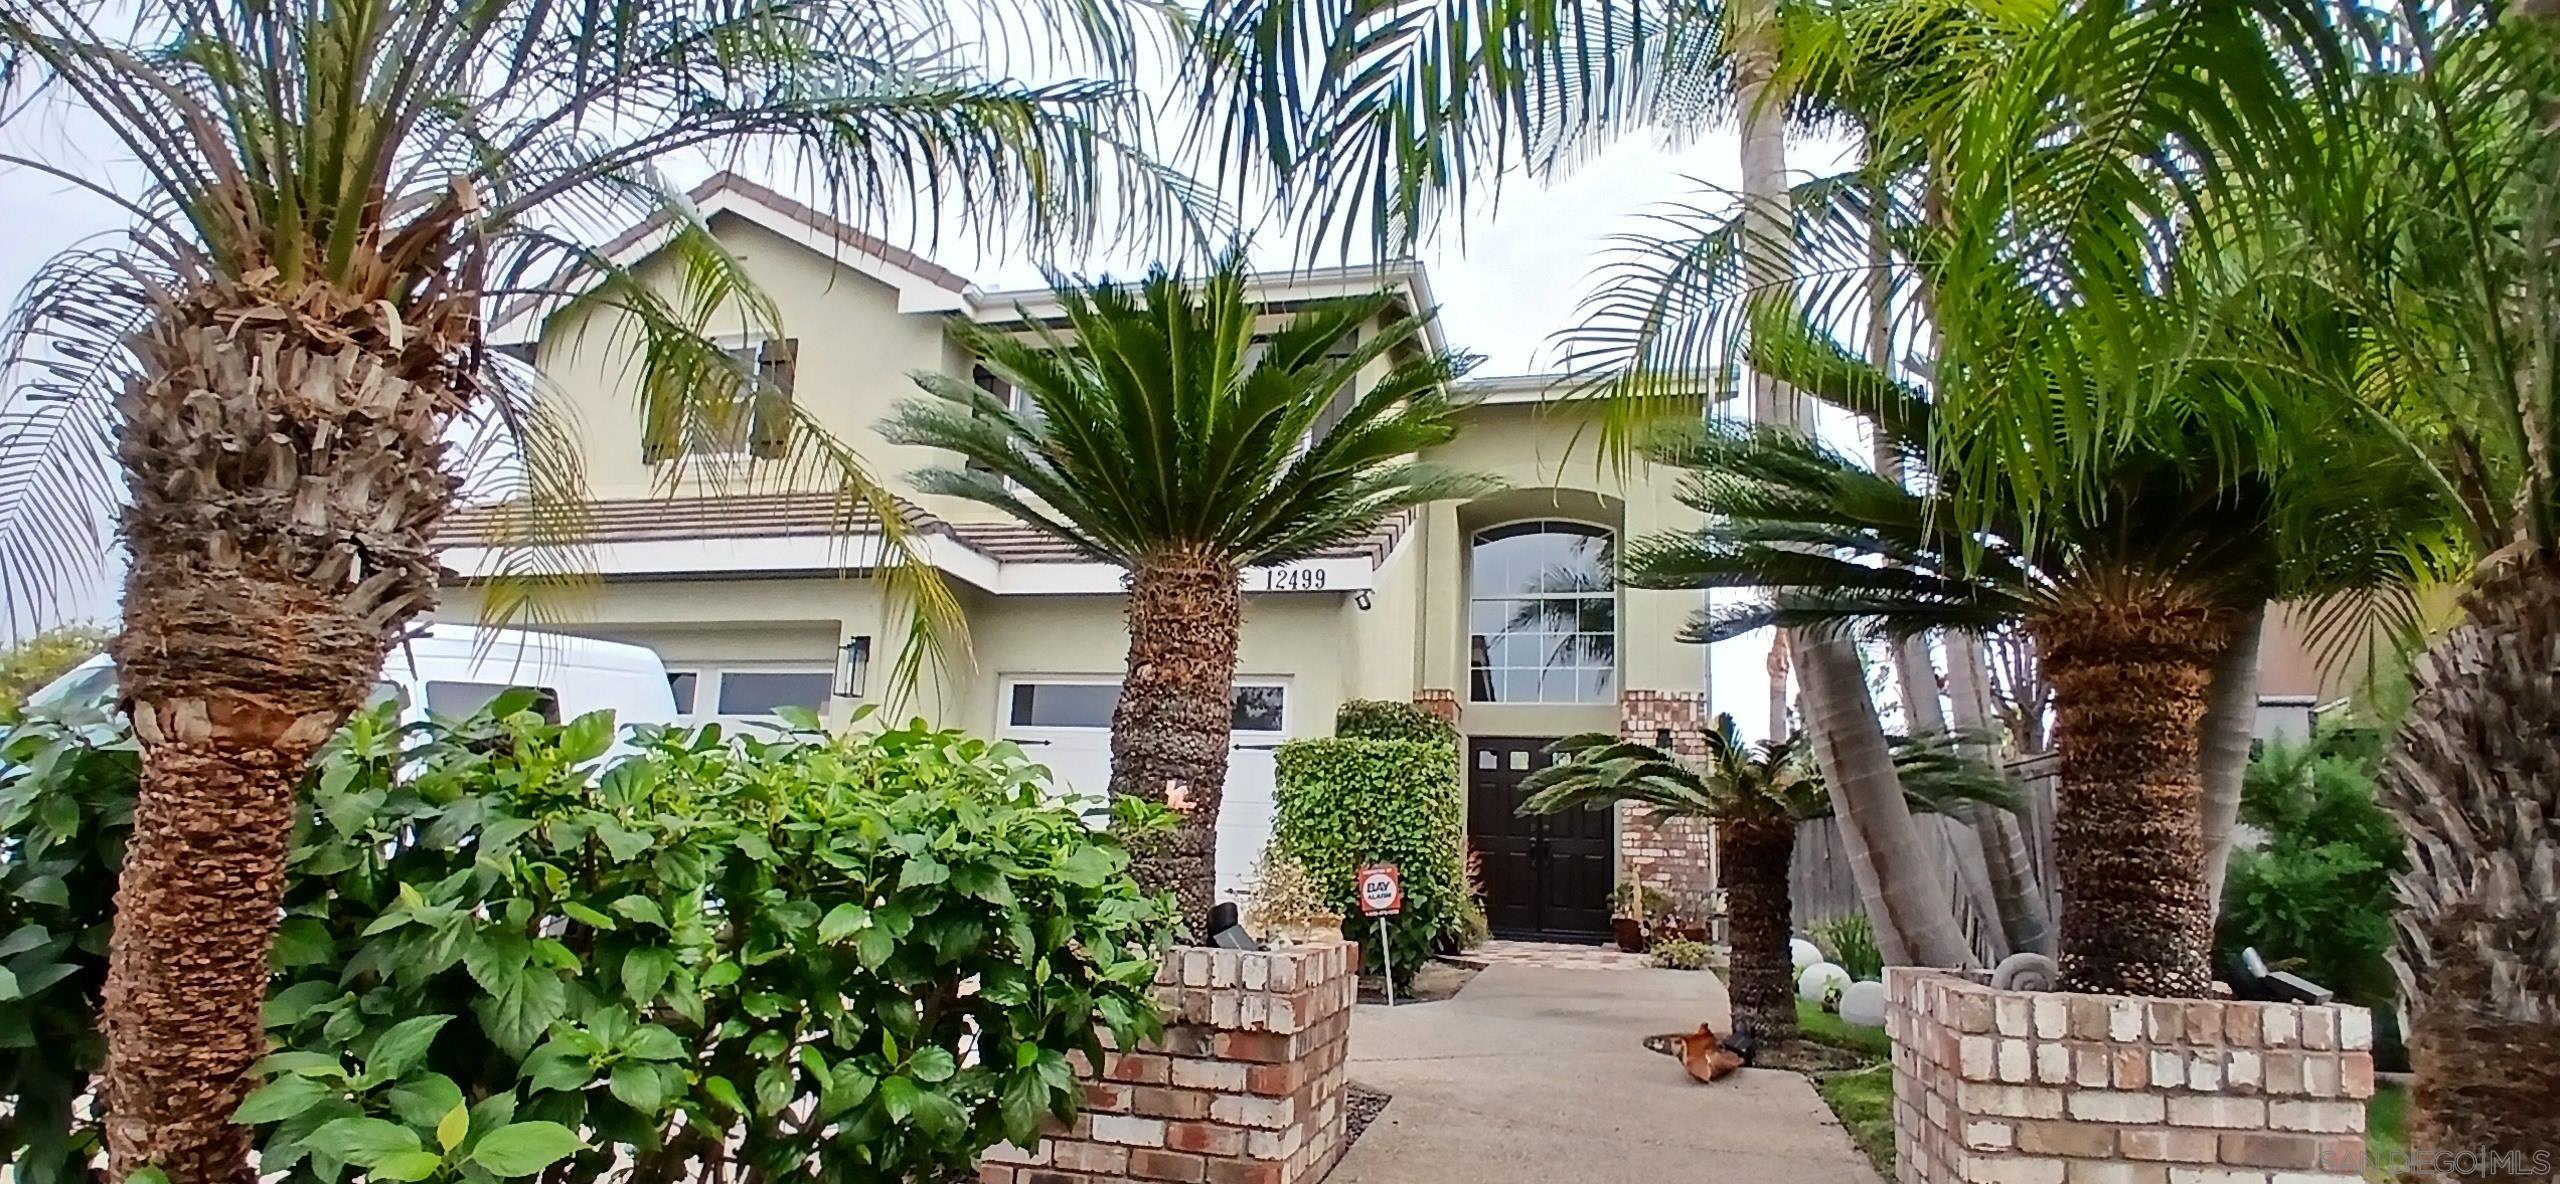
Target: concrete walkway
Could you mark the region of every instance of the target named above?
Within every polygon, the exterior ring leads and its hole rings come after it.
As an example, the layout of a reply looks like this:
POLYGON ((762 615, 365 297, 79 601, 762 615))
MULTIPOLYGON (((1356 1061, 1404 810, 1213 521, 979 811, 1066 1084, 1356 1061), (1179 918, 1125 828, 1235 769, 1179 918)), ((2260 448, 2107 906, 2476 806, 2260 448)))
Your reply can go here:
POLYGON ((1328 1179, 1330 1184, 1650 1184, 1703 1180, 1756 1184, 1877 1184, 1877 1177, 1802 1074, 1749 1068, 1713 1086, 1693 1083, 1671 1059, 1643 1050, 1642 1036, 1710 1023, 1727 1030, 1727 1004, 1714 974, 1650 970, 1598 971, 1493 965, 1448 1001, 1399 1007, 1359 1006, 1350 1032, 1349 1079, 1392 1094, 1392 1101, 1328 1179))

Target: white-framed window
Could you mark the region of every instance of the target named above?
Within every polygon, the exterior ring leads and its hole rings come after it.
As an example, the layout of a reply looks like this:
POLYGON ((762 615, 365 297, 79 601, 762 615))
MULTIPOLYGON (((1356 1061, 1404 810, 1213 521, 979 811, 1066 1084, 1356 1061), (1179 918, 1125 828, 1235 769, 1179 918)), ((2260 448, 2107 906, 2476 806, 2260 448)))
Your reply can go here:
POLYGON ((1483 529, 1473 535, 1468 572, 1469 606, 1470 700, 1478 702, 1529 703, 1599 703, 1615 701, 1617 689, 1618 625, 1614 532, 1592 524, 1555 520, 1531 520, 1483 529))
MULTIPOLYGON (((1021 675, 1000 680, 999 722, 1003 729, 1109 730, 1121 688, 1119 680, 1099 677, 1021 675)), ((1241 739, 1256 734, 1278 735, 1287 731, 1289 697, 1286 681, 1268 677, 1245 676, 1236 681, 1230 725, 1241 739)))
POLYGON ((668 677, 680 717, 692 722, 777 723, 781 708, 798 706, 823 715, 832 701, 835 676, 832 666, 823 662, 735 662, 669 663, 668 677))

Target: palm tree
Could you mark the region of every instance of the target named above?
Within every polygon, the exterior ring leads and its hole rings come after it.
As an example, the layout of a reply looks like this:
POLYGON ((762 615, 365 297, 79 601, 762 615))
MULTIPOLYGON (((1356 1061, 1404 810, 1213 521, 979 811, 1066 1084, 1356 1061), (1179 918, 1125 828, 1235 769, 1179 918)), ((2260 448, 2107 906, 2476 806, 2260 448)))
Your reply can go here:
MULTIPOLYGON (((2552 283, 2552 228, 2560 223, 2560 10, 2550 3, 2407 5, 2338 9, 2265 0, 2244 6, 2261 36, 2204 39, 2147 6, 2089 31, 2079 85, 2112 91, 2123 143, 2178 142, 2191 169, 2158 186, 2197 239, 2229 244, 2260 283, 2263 308, 2218 322, 2233 363, 2320 385, 2332 398, 2321 411, 2400 448, 2427 476, 2408 509, 2445 519, 2464 578, 2457 621, 2423 647, 2383 789, 2409 840, 2394 954, 2416 1077, 2410 1122, 2411 1180, 2451 1179, 2457 1155, 2495 1148, 2470 1179, 2546 1179, 2560 1148, 2560 1082, 2543 1051, 2560 1046, 2560 884, 2560 781, 2547 772, 2548 737, 2560 723, 2560 695, 2549 660, 2560 600, 2560 368, 2560 288, 2552 283), (2201 102, 2233 117, 2199 120, 2200 96, 2137 78, 2121 52, 2129 47, 2173 78, 2213 80, 2201 102)), ((2058 171, 2099 154, 2094 145, 2051 162, 2058 171)), ((2113 202, 2104 173, 2083 184, 2113 202)), ((2031 235, 2044 209, 2014 229, 2031 235)))
MULTIPOLYGON (((1574 808, 1607 809, 1626 802, 1648 806, 1658 817, 1704 819, 1714 824, 1719 886, 1725 896, 1732 946, 1729 983, 1735 1031, 1753 1033, 1766 1045, 1792 1041, 1798 1036, 1790 945, 1793 927, 1791 867, 1799 822, 1831 815, 1832 803, 1809 756, 1809 739, 1802 733, 1753 745, 1744 742, 1730 714, 1719 714, 1694 765, 1651 746, 1598 732, 1570 737, 1549 747, 1563 758, 1525 779, 1523 813, 1555 813, 1574 808)), ((1996 771, 1955 756, 1952 746, 1942 740, 1894 742, 1895 761, 1912 810, 1934 811, 1960 800, 2008 804, 2007 786, 1996 771)))
MULTIPOLYGON (((525 0, 141 0, 0 0, 0 66, 11 129, 67 106, 111 135, 142 181, 130 191, 96 173, 92 155, 9 155, 8 164, 110 202, 132 220, 122 239, 61 255, 35 275, 5 333, 13 372, 0 575, 38 604, 51 601, 76 559, 104 551, 91 524, 111 504, 130 563, 115 654, 144 760, 103 1009, 109 1172, 118 1180, 151 1166, 175 1184, 253 1181, 248 1129, 229 1122, 265 1041, 259 1017, 299 779, 312 752, 367 695, 387 648, 438 596, 433 538, 475 453, 457 442, 510 438, 525 523, 574 518, 580 494, 568 432, 528 370, 486 347, 480 330, 504 300, 571 296, 626 323, 639 411, 656 440, 729 433, 756 397, 756 380, 705 334, 713 317, 772 331, 775 314, 651 163, 669 154, 765 152, 848 218, 938 217, 943 195, 966 192, 977 230, 1089 230, 1090 198, 1120 192, 1142 226, 1182 193, 1129 150, 1140 112, 1114 77, 1033 86, 984 72, 969 49, 986 30, 934 5, 636 0, 606 8, 525 0), (674 291, 655 287, 579 241, 580 227, 650 219, 667 235, 674 291)), ((1081 80, 1126 60, 1127 27, 1088 5, 1035 5, 1009 27, 1049 30, 1014 62, 1067 66, 1081 80)), ((843 444, 800 422, 769 479, 838 490, 848 511, 885 505, 843 444)), ((948 594, 918 582, 923 617, 948 619, 948 594)))
MULTIPOLYGON (((2110 497, 2049 515, 2030 530, 2014 512, 1973 531, 1958 525, 1957 504, 1998 505, 1998 495, 1947 475, 1918 492, 1797 431, 1719 423, 1662 437, 1655 458, 1691 470, 1680 496, 1709 517, 1701 531, 1650 536, 1629 547, 1626 576, 1631 586, 1764 588, 1769 598, 1701 622, 1693 635, 1704 642, 1769 623, 1837 632, 1860 626, 1894 639, 1934 629, 1979 633, 2016 623, 2035 637, 2054 685, 2062 796, 2056 839, 2062 893, 2061 964, 2070 989, 2176 997, 2208 991, 2211 907, 2205 897, 2197 740, 2212 673, 2239 605, 2356 582, 2368 571, 2355 560, 2398 543, 2392 522, 2413 492, 2413 476, 2371 443, 2302 421, 2291 447, 2231 453, 2202 443, 2216 411, 2256 394, 2264 408, 2275 400, 2200 374, 2112 454, 2110 497), (2269 454, 2332 456, 2317 475, 2251 458, 2269 454)), ((1788 337, 1763 327, 1755 357, 1844 402, 1872 407, 1871 423, 1903 449, 1925 447, 1938 410, 1809 330, 1788 337)), ((1980 430, 2027 436, 2041 425, 2025 416, 1980 430)), ((2040 332, 2068 332, 2067 319, 2046 319, 2040 332)))
POLYGON ((1477 496, 1495 483, 1411 459, 1455 435, 1457 409, 1448 387, 1469 361, 1420 348, 1421 319, 1394 315, 1389 293, 1312 303, 1266 334, 1242 256, 1232 253, 1197 281, 1159 266, 1137 285, 1059 281, 1062 330, 1034 321, 1030 335, 966 323, 954 336, 1021 394, 1019 405, 946 375, 917 375, 930 399, 904 403, 881 428, 890 440, 957 452, 970 466, 924 470, 914 478, 923 491, 980 501, 1130 572, 1128 671, 1112 722, 1111 794, 1177 805, 1184 814, 1170 839, 1144 839, 1138 854, 1142 882, 1178 893, 1184 915, 1198 919, 1213 904, 1216 819, 1226 778, 1243 568, 1292 563, 1371 529, 1387 516, 1437 500, 1477 496), (1363 386, 1373 364, 1385 372, 1363 386))

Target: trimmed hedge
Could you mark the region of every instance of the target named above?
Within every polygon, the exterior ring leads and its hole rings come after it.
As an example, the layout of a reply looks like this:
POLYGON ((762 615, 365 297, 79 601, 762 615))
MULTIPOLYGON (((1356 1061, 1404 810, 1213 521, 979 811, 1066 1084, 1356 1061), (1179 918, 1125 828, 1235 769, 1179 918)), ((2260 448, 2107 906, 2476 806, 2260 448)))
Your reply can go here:
POLYGON ((1355 739, 1400 740, 1455 745, 1459 739, 1455 725, 1413 704, 1388 700, 1351 700, 1342 704, 1336 713, 1336 738, 1355 739))
POLYGON ((1277 843, 1301 861, 1333 907, 1345 913, 1345 935, 1376 950, 1375 923, 1359 915, 1355 879, 1360 866, 1381 862, 1399 865, 1406 894, 1404 910, 1392 919, 1393 964, 1400 991, 1409 989, 1413 974, 1432 953, 1437 936, 1455 925, 1466 898, 1462 772, 1454 744, 1397 739, 1336 738, 1293 741, 1277 752, 1277 843))

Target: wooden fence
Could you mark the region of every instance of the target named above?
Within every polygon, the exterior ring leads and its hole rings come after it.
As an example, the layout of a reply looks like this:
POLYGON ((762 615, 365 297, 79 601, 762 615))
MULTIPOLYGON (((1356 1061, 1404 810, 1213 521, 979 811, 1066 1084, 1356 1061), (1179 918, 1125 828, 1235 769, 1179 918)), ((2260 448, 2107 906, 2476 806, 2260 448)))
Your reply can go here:
MULTIPOLYGON (((1987 879, 1981 875, 1982 855, 1972 829, 1951 817, 1916 816, 1922 842, 1942 888, 1954 899, 1959 922, 1984 965, 1995 963, 2005 948, 1987 879)), ((1847 848, 1836 819, 1821 819, 1799 829, 1791 886, 1796 926, 1801 932, 1828 918, 1860 913, 1862 906, 1847 848)), ((2053 859, 2054 762, 2049 753, 2018 761, 2011 766, 2024 800, 2020 816, 2031 866, 2045 894, 2048 915, 2060 915, 2053 859)))

